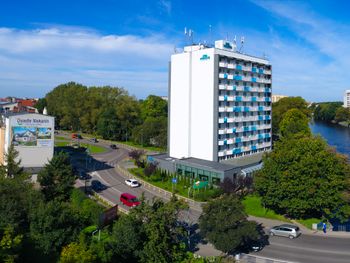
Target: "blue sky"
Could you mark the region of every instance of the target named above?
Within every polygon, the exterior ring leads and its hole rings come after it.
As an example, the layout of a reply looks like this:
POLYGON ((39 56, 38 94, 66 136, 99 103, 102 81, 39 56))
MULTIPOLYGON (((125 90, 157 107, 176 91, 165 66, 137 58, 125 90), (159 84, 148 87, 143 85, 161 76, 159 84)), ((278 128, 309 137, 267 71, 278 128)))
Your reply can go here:
POLYGON ((273 66, 273 93, 294 96, 300 95, 310 101, 329 101, 342 100, 344 89, 350 89, 348 78, 350 70, 350 17, 348 13, 350 6, 346 1, 280 1, 234 0, 215 3, 211 1, 140 1, 136 0, 122 1, 110 0, 88 1, 79 0, 69 1, 38 0, 24 1, 14 0, 10 1, 0 0, 0 97, 9 96, 42 97, 49 91, 59 84, 74 81, 87 85, 109 85, 123 87, 138 98, 143 98, 150 94, 167 95, 168 62, 175 47, 182 48, 185 41, 183 33, 185 27, 194 29, 194 41, 201 42, 210 40, 209 25, 212 29, 211 40, 245 36, 244 53, 260 56, 267 55, 273 66))

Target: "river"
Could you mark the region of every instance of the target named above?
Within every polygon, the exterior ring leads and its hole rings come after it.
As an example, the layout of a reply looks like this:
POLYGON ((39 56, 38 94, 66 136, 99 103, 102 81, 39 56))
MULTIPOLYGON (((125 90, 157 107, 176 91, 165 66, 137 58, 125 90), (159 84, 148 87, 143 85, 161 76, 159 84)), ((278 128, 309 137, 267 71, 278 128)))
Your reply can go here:
POLYGON ((313 133, 315 134, 319 134, 324 138, 326 139, 329 145, 334 146, 339 153, 345 154, 350 157, 350 128, 345 127, 335 124, 317 121, 314 121, 310 123, 310 127, 313 133))

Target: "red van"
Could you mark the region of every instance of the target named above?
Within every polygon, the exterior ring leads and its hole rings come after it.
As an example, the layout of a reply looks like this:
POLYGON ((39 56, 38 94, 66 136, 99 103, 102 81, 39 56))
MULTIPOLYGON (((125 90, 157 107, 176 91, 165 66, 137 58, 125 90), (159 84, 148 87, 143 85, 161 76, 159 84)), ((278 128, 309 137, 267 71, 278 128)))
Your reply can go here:
POLYGON ((121 202, 125 205, 130 207, 134 207, 140 204, 140 202, 137 198, 137 197, 131 194, 127 193, 122 193, 120 197, 120 202, 121 202))

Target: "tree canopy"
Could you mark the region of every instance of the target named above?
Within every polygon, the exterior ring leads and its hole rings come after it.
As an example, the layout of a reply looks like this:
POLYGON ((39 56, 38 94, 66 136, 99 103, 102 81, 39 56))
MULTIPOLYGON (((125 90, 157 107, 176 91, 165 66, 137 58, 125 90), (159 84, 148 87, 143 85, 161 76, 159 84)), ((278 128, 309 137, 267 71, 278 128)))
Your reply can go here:
POLYGON ((234 195, 223 195, 222 197, 209 201, 203 208, 203 212, 199 219, 199 227, 202 234, 218 249, 226 253, 231 253, 252 240, 257 240, 260 236, 260 235, 257 229, 258 227, 256 223, 247 220, 247 215, 245 214, 243 206, 238 198, 234 195))
POLYGON ((349 208, 350 172, 346 157, 336 153, 333 149, 329 148, 324 140, 320 137, 312 137, 293 138, 285 138, 275 144, 274 151, 267 154, 264 158, 264 165, 262 169, 257 172, 255 186, 262 198, 263 204, 279 213, 288 215, 293 218, 322 217, 320 216, 344 218, 350 213, 349 208))
POLYGON ((42 188, 42 191, 47 200, 52 200, 58 198, 66 201, 69 197, 73 188, 75 181, 75 177, 73 173, 72 168, 69 157, 66 153, 60 152, 59 154, 55 155, 43 169, 39 172, 38 176, 38 180, 42 188))
POLYGON ((280 134, 284 137, 289 137, 298 135, 305 136, 309 136, 311 135, 311 131, 308 125, 309 121, 308 117, 301 111, 298 109, 294 108, 289 110, 284 114, 279 126, 280 134))
POLYGON ((280 123, 283 118, 284 115, 288 110, 293 109, 298 109, 308 117, 310 117, 311 112, 308 108, 308 104, 307 103, 303 98, 299 97, 286 97, 281 99, 277 102, 272 104, 272 130, 273 134, 278 135, 279 133, 279 127, 280 123))

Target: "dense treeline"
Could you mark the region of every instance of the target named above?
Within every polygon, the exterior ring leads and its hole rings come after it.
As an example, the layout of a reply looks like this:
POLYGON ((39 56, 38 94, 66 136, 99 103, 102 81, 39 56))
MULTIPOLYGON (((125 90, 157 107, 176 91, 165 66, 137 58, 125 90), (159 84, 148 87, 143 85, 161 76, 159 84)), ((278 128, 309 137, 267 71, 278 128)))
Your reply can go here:
POLYGON ((43 105, 47 106, 48 113, 56 117, 56 126, 61 129, 67 130, 78 131, 98 135, 106 139, 122 141, 130 140, 136 143, 148 146, 152 145, 165 148, 167 140, 167 102, 158 96, 150 95, 144 100, 138 100, 134 97, 129 95, 126 89, 107 86, 101 87, 87 87, 73 82, 69 82, 58 86, 46 95, 45 99, 40 101, 38 107, 42 109, 43 105))
POLYGON ((329 122, 334 122, 338 123, 341 122, 345 122, 349 123, 350 121, 350 109, 348 108, 344 108, 342 102, 323 102, 325 103, 321 103, 312 105, 314 116, 313 116, 315 120, 319 120, 329 122))

